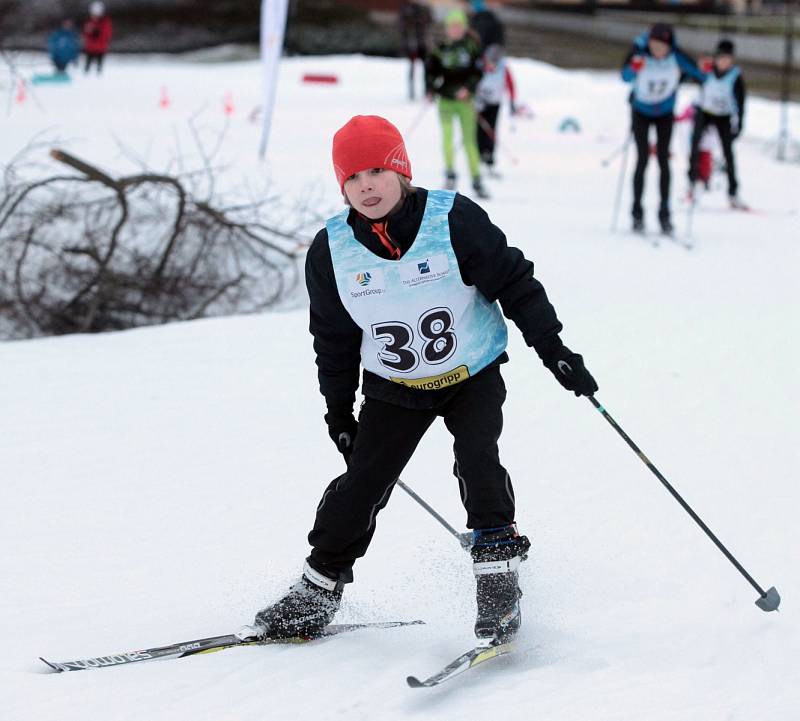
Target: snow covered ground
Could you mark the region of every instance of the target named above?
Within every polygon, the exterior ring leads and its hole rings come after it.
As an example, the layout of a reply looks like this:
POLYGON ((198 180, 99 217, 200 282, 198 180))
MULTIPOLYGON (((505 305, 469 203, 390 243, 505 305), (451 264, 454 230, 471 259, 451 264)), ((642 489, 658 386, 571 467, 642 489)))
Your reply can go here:
MULTIPOLYGON (((426 626, 360 633, 298 647, 248 648, 186 659, 75 674, 43 675, 39 655, 59 661, 232 632, 298 576, 318 495, 342 465, 325 433, 305 309, 188 323, 96 336, 77 336, 0 344, 0 579, 0 717, 15 721, 293 719, 514 718, 553 721, 791 721, 800 715, 800 574, 798 410, 799 168, 772 159, 779 115, 777 104, 753 98, 738 153, 743 196, 758 212, 727 212, 724 187, 704 197, 693 224, 698 247, 690 252, 668 241, 655 248, 625 232, 608 232, 619 164, 600 164, 626 137, 626 87, 613 75, 564 71, 527 60, 513 63, 521 98, 536 112, 533 120, 500 119, 502 181, 490 181, 489 214, 533 260, 565 326, 564 341, 584 355, 601 388, 597 396, 763 586, 776 585, 785 600, 778 614, 759 611, 752 590, 585 399, 566 394, 512 330, 502 457, 516 484, 519 526, 534 542, 523 571, 525 623, 516 652, 435 690, 410 690, 403 678, 432 673, 471 644, 474 583, 465 553, 399 489, 381 517, 373 546, 348 590, 340 621, 424 618, 426 626), (581 134, 560 134, 557 127, 567 115, 579 120, 581 134)), ((227 92, 235 107, 220 155, 238 181, 312 203, 323 214, 339 207, 329 156, 332 133, 354 113, 383 113, 405 131, 417 184, 434 188, 442 176, 436 113, 405 101, 405 66, 397 61, 350 57, 289 59, 283 63, 268 163, 257 162, 258 125, 249 118, 260 102, 258 64, 192 64, 159 58, 111 59, 102 78, 80 76, 69 86, 39 86, 1 119, 0 158, 7 159, 42 129, 79 155, 120 173, 136 168, 136 157, 161 170, 191 148, 189 117, 212 139, 226 123, 222 106, 227 92), (340 84, 322 88, 299 82, 304 72, 337 72, 340 84), (171 107, 157 106, 164 87, 171 107)), ((463 524, 447 431, 436 425, 402 477, 454 523, 463 524)), ((675 218, 679 233, 685 227, 685 137, 673 141, 675 218)), ((648 176, 648 222, 654 227, 656 172, 652 164, 648 176)), ((626 179, 620 227, 628 227, 629 183, 626 179)), ((793 128, 800 129, 800 107, 792 107, 793 128)))

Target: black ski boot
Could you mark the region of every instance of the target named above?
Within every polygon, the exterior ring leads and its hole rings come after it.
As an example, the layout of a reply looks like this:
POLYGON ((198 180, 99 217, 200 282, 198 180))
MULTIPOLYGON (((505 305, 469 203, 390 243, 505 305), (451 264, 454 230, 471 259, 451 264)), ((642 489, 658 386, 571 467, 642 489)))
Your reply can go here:
POLYGON ((522 595, 518 582, 518 566, 525 558, 531 543, 527 537, 519 535, 515 523, 505 527, 475 530, 472 550, 473 568, 476 580, 477 619, 475 625, 475 635, 480 639, 510 640, 521 627, 521 611, 519 601, 522 595))
POLYGON ((490 195, 483 184, 480 176, 476 176, 473 180, 472 185, 474 191, 479 198, 484 199, 489 199, 490 195))
POLYGON ((339 608, 343 591, 344 579, 332 579, 312 568, 306 560, 301 579, 291 587, 283 597, 273 604, 263 609, 256 614, 253 630, 257 637, 267 638, 317 637, 332 620, 339 608))
POLYGON ((455 190, 457 177, 455 172, 451 171, 447 171, 445 177, 445 184, 444 186, 446 190, 455 190))
POLYGON ((674 233, 674 227, 671 220, 671 215, 669 209, 662 207, 659 211, 658 217, 661 230, 661 233, 666 236, 672 236, 674 233))
POLYGON ((635 205, 632 211, 632 219, 633 217, 632 229, 634 233, 644 234, 645 230, 643 208, 639 205, 635 205))

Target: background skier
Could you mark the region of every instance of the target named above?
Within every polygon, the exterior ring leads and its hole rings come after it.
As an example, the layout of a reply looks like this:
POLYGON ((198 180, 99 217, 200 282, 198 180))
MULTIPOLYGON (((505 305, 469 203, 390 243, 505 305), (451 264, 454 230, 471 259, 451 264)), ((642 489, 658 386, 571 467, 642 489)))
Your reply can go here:
POLYGON ((476 91, 477 131, 477 142, 481 161, 488 166, 490 175, 498 177, 494 170, 494 153, 497 140, 497 121, 504 93, 508 91, 511 113, 515 114, 515 85, 502 48, 498 45, 489 45, 483 55, 481 63, 483 75, 476 91))
POLYGON ((478 41, 468 30, 466 14, 460 10, 451 10, 445 18, 446 39, 436 47, 430 56, 426 68, 426 89, 428 94, 438 96, 438 106, 442 132, 446 179, 445 188, 456 189, 456 179, 453 136, 453 125, 455 118, 459 121, 473 189, 480 198, 489 197, 480 178, 480 163, 477 142, 477 120, 473 97, 482 75, 479 64, 482 49, 478 41))
POLYGON ((510 638, 520 626, 518 567, 531 544, 516 531, 514 495, 509 474, 500 463, 497 444, 502 428, 502 408, 507 392, 498 366, 507 361, 505 313, 520 328, 526 341, 563 386, 577 395, 592 395, 598 388, 579 355, 564 346, 558 334, 563 329, 541 283, 533 277, 533 264, 512 246, 480 207, 460 194, 411 187, 411 167, 402 137, 394 125, 378 116, 355 116, 333 138, 333 163, 338 184, 350 208, 330 219, 316 237, 307 256, 306 277, 320 388, 327 405, 328 434, 349 465, 346 472, 332 481, 323 494, 309 538, 312 549, 301 578, 283 598, 256 614, 258 633, 275 638, 317 634, 333 620, 356 559, 364 555, 375 531, 376 514, 386 505, 397 480, 427 429, 440 416, 454 438, 455 473, 474 540, 472 551, 478 613, 474 631, 479 638, 510 638), (357 422, 353 412, 361 365, 363 402, 357 422))
POLYGON ((621 73, 624 80, 632 84, 630 99, 632 110, 631 128, 637 151, 637 161, 633 179, 633 199, 632 214, 634 232, 644 231, 644 214, 642 204, 645 170, 650 156, 649 131, 651 126, 656 126, 656 153, 660 170, 660 202, 658 218, 662 233, 671 234, 673 230, 670 209, 670 175, 669 152, 674 120, 673 116, 678 86, 687 77, 701 83, 706 77, 692 59, 677 47, 672 27, 663 23, 656 23, 649 32, 638 36, 625 59, 621 73))
POLYGON ((708 74, 702 86, 701 95, 694 118, 694 126, 691 143, 689 170, 690 190, 690 200, 694 201, 694 187, 699 177, 699 161, 701 140, 705 131, 712 125, 716 130, 723 150, 728 181, 728 193, 730 206, 735 209, 742 209, 746 207, 738 197, 738 184, 733 146, 733 142, 741 133, 743 126, 744 108, 746 92, 741 70, 735 63, 733 42, 725 39, 719 42, 708 74))

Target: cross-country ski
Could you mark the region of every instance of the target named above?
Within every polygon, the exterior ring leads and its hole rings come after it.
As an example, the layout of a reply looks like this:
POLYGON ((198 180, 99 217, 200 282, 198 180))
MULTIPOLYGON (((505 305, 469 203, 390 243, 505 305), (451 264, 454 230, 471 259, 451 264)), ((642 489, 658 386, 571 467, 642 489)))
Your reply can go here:
POLYGON ((306 643, 358 630, 390 629, 413 625, 418 625, 425 622, 417 620, 350 624, 332 624, 313 637, 305 636, 295 636, 279 639, 261 638, 248 634, 239 633, 175 643, 164 646, 83 659, 56 662, 40 658, 52 671, 60 672, 97 669, 155 660, 182 658, 193 655, 210 653, 236 647, 306 643))
POLYGON ((436 686, 464 672, 490 660, 509 653, 513 650, 513 645, 509 642, 504 643, 494 642, 489 642, 476 646, 458 657, 438 672, 421 681, 415 676, 407 676, 407 683, 412 688, 427 688, 436 686))

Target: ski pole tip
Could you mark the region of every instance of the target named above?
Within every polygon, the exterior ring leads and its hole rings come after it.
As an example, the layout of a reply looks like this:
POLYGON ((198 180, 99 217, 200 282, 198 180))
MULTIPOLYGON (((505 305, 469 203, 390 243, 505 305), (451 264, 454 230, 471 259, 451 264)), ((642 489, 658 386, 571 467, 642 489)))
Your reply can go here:
POLYGON ((765 612, 768 612, 777 610, 780 604, 781 599, 779 594, 775 587, 773 586, 762 596, 755 601, 755 605, 765 612))

